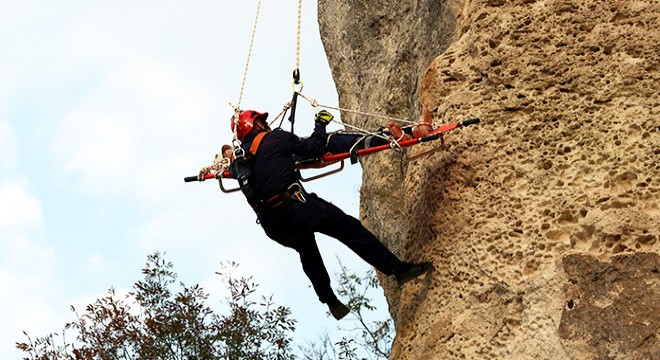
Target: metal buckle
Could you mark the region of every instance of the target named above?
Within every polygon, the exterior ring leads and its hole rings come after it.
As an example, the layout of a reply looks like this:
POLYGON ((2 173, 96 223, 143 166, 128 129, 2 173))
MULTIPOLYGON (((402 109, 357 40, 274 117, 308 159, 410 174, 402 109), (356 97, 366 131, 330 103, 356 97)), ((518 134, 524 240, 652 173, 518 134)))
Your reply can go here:
POLYGON ((297 200, 302 203, 306 203, 306 198, 304 190, 301 184, 297 182, 293 182, 287 189, 287 192, 293 197, 297 200))

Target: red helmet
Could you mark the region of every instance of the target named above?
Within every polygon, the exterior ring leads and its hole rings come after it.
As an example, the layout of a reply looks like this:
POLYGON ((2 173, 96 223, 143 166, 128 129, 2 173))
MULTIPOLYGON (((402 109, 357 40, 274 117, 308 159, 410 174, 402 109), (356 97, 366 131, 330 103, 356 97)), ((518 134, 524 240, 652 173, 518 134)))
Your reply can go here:
MULTIPOLYGON (((262 113, 252 110, 240 111, 239 115, 238 128, 236 132, 238 140, 242 141, 247 134, 253 129, 255 119, 256 120, 260 120, 265 122, 268 116, 268 112, 262 113)), ((231 129, 233 133, 236 125, 235 116, 232 116, 231 121, 231 129)))

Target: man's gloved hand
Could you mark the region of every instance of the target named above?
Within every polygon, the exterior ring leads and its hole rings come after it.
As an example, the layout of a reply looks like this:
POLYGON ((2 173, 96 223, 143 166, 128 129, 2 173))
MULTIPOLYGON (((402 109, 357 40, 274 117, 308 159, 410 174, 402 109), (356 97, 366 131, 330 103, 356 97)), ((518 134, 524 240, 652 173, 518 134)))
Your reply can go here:
POLYGON ((315 122, 315 124, 324 126, 330 123, 334 118, 332 114, 325 110, 322 110, 316 114, 314 118, 315 122))

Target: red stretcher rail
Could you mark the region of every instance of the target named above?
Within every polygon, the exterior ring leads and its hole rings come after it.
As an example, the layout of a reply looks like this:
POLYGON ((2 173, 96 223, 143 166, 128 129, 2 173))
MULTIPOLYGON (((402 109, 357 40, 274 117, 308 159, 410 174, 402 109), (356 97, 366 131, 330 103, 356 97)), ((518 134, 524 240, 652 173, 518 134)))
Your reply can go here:
MULTIPOLYGON (((455 123, 443 125, 435 129, 428 135, 423 137, 400 141, 398 144, 401 148, 405 148, 424 142, 432 141, 438 139, 444 133, 453 129, 478 123, 481 121, 477 118, 471 119, 455 123)), ((345 153, 333 154, 327 155, 321 158, 321 164, 327 163, 330 164, 349 158, 351 153, 346 152, 345 153)), ((388 144, 358 150, 357 153, 358 157, 367 155, 386 150, 392 147, 388 144)), ((308 167, 311 168, 315 166, 311 165, 308 167)))

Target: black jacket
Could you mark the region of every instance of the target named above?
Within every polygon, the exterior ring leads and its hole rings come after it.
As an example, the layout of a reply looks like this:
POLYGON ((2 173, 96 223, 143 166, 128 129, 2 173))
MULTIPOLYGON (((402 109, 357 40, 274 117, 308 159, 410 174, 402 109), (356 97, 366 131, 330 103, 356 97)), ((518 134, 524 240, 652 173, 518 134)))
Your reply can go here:
MULTIPOLYGON (((302 140, 294 134, 280 129, 275 130, 267 134, 262 140, 255 157, 252 162, 252 186, 254 190, 262 199, 285 190, 291 184, 299 180, 298 175, 295 169, 294 155, 301 158, 314 158, 323 156, 326 151, 327 132, 324 125, 316 125, 311 136, 302 140)), ((248 153, 253 140, 260 131, 254 130, 245 136, 241 146, 248 153)))

